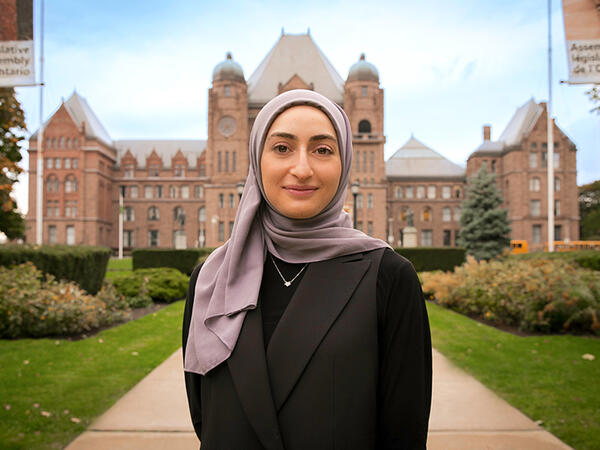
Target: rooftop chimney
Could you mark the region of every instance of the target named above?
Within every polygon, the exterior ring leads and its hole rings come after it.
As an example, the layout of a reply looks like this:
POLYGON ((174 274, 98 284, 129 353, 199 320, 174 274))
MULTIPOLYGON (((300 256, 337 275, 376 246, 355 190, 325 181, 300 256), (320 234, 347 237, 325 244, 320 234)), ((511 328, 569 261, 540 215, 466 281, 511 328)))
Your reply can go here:
POLYGON ((486 141, 490 141, 491 139, 491 126, 489 125, 484 125, 483 128, 483 140, 486 141))

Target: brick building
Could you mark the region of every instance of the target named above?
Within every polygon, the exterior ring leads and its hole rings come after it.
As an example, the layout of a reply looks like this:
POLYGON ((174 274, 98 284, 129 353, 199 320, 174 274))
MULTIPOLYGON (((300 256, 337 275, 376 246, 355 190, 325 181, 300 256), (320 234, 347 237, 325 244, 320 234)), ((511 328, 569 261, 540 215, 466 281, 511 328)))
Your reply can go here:
MULTIPOLYGON (((413 137, 386 162, 383 149, 385 143, 383 97, 377 69, 362 56, 350 69, 344 81, 309 35, 282 35, 248 79, 229 53, 213 70, 212 85, 209 89, 207 140, 113 140, 84 99, 76 93, 60 105, 44 127, 44 242, 103 245, 116 248, 118 244, 118 204, 120 192, 124 194, 124 247, 174 247, 219 246, 229 237, 248 167, 247 150, 250 130, 257 114, 265 103, 283 91, 300 88, 315 90, 341 105, 347 113, 353 128, 354 163, 350 180, 358 184, 356 226, 369 234, 402 245, 402 231, 411 216, 418 233, 418 245, 455 245, 466 177, 488 161, 499 174, 499 184, 510 183, 506 199, 513 225, 513 238, 534 238, 542 221, 525 215, 522 191, 534 174, 542 187, 544 182, 542 152, 545 114, 531 112, 545 108, 532 102, 519 109, 498 142, 485 141, 469 158, 466 169, 451 162, 413 137), (539 167, 527 168, 531 152, 539 156, 539 167), (538 148, 528 151, 534 139, 538 148)), ((557 173, 561 189, 560 229, 574 240, 578 224, 577 213, 570 210, 577 200, 574 145, 558 130, 558 148, 562 153, 562 167, 557 173)), ((26 241, 34 242, 37 142, 36 133, 30 138, 29 159, 29 212, 26 219, 26 241)), ((531 201, 540 199, 540 215, 544 209, 541 189, 532 193, 531 201)), ((353 195, 348 192, 346 209, 353 213, 353 195)))

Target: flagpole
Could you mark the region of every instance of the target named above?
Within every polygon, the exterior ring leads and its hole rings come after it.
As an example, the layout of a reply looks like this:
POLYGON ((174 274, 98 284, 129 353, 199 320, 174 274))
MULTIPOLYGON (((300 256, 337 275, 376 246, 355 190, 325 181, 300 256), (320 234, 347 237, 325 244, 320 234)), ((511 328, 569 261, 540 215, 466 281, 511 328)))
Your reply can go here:
POLYGON ((547 194, 548 206, 547 210, 548 214, 547 220, 548 226, 547 238, 548 246, 548 252, 554 252, 554 161, 554 150, 553 131, 552 108, 552 63, 551 6, 552 0, 548 0, 548 91, 547 114, 547 194))
POLYGON ((43 162, 43 134, 44 130, 43 113, 44 72, 43 70, 44 66, 44 0, 40 0, 40 61, 39 116, 39 126, 37 138, 37 168, 36 173, 37 177, 36 186, 36 243, 41 246, 43 242, 43 174, 44 167, 43 162))

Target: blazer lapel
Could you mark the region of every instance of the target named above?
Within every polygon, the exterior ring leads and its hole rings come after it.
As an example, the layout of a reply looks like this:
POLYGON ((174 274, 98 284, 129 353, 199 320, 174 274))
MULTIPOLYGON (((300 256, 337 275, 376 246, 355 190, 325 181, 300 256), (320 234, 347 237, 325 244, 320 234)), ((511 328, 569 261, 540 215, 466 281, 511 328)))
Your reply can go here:
POLYGON ((281 408, 317 347, 341 312, 365 274, 370 264, 370 260, 362 258, 362 254, 358 254, 310 264, 299 286, 279 322, 272 336, 267 349, 267 363, 275 407, 278 412, 281 408))
POLYGON ((283 450, 276 413, 270 388, 265 356, 261 313, 259 306, 256 309, 248 312, 245 318, 235 349, 227 361, 236 391, 249 422, 254 429, 260 441, 265 448, 271 450, 283 450))

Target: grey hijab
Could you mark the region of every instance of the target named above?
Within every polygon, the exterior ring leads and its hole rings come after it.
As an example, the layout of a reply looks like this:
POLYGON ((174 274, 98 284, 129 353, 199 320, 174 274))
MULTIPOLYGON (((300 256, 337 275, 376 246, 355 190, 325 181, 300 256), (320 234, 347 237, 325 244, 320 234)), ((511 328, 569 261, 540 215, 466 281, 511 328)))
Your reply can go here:
POLYGON ((360 231, 353 229, 350 217, 343 209, 350 173, 352 158, 352 133, 349 121, 341 107, 316 92, 305 90, 292 90, 279 95, 266 104, 257 116, 250 135, 249 150, 250 166, 242 197, 237 212, 231 237, 226 243, 214 251, 205 262, 197 278, 194 300, 185 356, 185 370, 203 375, 227 359, 234 349, 247 311, 256 308, 267 250, 280 259, 292 263, 308 263, 389 246, 384 241, 370 237, 360 231), (277 116, 287 109, 299 105, 310 105, 324 112, 328 117, 336 130, 342 165, 342 173, 337 191, 333 199, 317 216, 307 219, 292 219, 280 214, 266 202, 260 170, 260 160, 267 132, 277 116))

